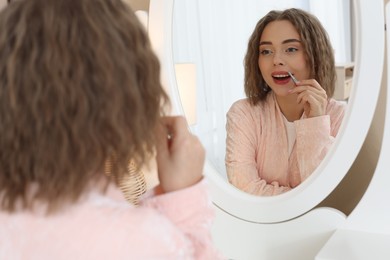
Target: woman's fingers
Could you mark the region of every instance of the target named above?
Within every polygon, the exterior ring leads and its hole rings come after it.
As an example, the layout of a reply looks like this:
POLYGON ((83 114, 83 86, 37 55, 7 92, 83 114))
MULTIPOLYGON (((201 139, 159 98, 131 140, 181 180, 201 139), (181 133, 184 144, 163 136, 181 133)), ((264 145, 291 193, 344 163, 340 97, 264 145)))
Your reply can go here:
POLYGON ((327 96, 326 92, 319 84, 316 80, 312 79, 308 80, 303 80, 298 83, 297 86, 290 91, 291 94, 297 94, 297 104, 303 104, 304 106, 305 113, 308 117, 312 117, 324 115, 326 110, 327 100, 327 96))
POLYGON ((180 116, 175 117, 166 117, 162 118, 159 127, 158 131, 157 154, 157 162, 160 184, 164 191, 168 192, 188 187, 196 183, 202 178, 205 155, 204 149, 197 137, 191 134, 188 129, 186 120, 180 116))

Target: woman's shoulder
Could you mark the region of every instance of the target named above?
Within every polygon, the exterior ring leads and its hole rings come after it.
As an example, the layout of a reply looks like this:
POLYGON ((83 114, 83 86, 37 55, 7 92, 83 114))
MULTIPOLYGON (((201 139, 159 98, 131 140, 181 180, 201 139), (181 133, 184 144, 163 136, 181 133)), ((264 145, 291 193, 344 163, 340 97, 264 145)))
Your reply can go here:
POLYGON ((178 244, 177 248, 184 247, 184 239, 172 223, 155 209, 142 207, 137 208, 124 201, 119 201, 103 195, 96 193, 79 203, 65 208, 60 212, 46 216, 29 212, 14 214, 0 214, 0 220, 9 227, 2 231, 0 235, 0 252, 5 248, 1 245, 7 238, 7 243, 10 248, 28 253, 33 258, 41 258, 44 251, 47 256, 54 256, 55 251, 66 247, 67 255, 71 258, 78 258, 80 252, 84 252, 91 259, 106 259, 111 258, 122 259, 125 255, 131 258, 142 258, 141 256, 149 255, 147 245, 152 242, 159 252, 164 252, 170 255, 175 255, 168 245, 168 241, 178 244), (107 245, 116 245, 118 250, 107 255, 107 245), (30 242, 20 245, 20 233, 26 234, 26 239, 30 242), (169 237, 166 244, 161 237, 162 235, 169 237), (85 252, 84 248, 95 248, 90 252, 85 252), (49 245, 49 252, 45 249, 49 245), (41 232, 33 232, 37 229, 41 232))
POLYGON ((229 110, 242 109, 247 109, 251 106, 249 98, 243 98, 241 99, 240 99, 234 102, 233 103, 231 106, 229 110))
POLYGON ((256 114, 262 111, 267 110, 271 107, 275 107, 276 103, 275 95, 271 92, 262 100, 256 100, 255 103, 249 98, 245 98, 241 99, 238 100, 233 103, 228 112, 232 111, 236 112, 238 111, 246 113, 256 113, 256 114))
POLYGON ((250 102, 249 98, 245 98, 236 101, 232 104, 228 111, 226 115, 228 120, 236 122, 239 122, 243 120, 253 113, 253 109, 254 109, 250 102))
POLYGON ((264 102, 257 102, 256 104, 252 104, 251 100, 248 98, 244 98, 236 101, 232 104, 228 112, 228 114, 244 114, 253 113, 257 111, 262 107, 264 102))

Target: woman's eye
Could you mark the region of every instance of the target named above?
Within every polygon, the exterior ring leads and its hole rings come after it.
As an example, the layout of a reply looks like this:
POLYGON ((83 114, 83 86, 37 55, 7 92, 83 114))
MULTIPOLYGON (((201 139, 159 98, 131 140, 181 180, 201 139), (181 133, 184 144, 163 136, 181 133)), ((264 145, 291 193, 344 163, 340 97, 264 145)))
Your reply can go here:
POLYGON ((288 52, 290 53, 298 51, 298 48, 292 47, 288 48, 287 47, 286 52, 288 52))
POLYGON ((260 50, 260 54, 262 55, 266 55, 264 56, 272 54, 272 51, 270 50, 264 49, 266 50, 260 50))

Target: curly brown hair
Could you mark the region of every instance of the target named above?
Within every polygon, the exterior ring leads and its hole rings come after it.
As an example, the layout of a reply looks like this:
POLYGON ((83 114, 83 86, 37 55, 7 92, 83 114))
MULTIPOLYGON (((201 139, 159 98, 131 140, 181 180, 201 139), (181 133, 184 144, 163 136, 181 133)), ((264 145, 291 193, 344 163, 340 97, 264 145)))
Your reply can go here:
POLYGON ((107 159, 115 159, 115 168, 112 173, 118 175, 127 168, 130 160, 140 166, 148 160, 155 150, 155 127, 169 100, 160 83, 160 66, 144 29, 130 8, 120 0, 36 0, 32 1, 14 1, 0 12, 0 188, 1 208, 12 212, 20 199, 24 208, 31 208, 31 201, 27 193, 30 186, 38 187, 32 200, 46 202, 52 209, 63 203, 77 200, 93 180, 101 179, 107 159))
POLYGON ((284 20, 291 22, 301 37, 302 44, 305 51, 306 59, 309 65, 311 73, 311 77, 317 80, 327 93, 328 97, 332 97, 334 92, 336 76, 335 67, 335 62, 333 50, 327 32, 315 16, 303 10, 293 8, 282 11, 271 11, 259 20, 249 40, 247 51, 244 61, 245 70, 244 87, 246 95, 250 100, 253 105, 260 101, 264 100, 269 92, 267 85, 261 74, 258 64, 259 54, 259 44, 261 36, 265 28, 270 22, 284 20))

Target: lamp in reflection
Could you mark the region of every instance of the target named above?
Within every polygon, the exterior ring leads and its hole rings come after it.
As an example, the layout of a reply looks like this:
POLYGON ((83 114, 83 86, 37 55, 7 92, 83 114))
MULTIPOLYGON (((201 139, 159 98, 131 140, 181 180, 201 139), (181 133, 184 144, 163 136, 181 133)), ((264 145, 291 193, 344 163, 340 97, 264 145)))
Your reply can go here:
POLYGON ((196 108, 196 67, 194 63, 175 63, 176 79, 177 84, 183 111, 188 123, 190 126, 195 125, 197 121, 196 108))
POLYGON ((142 10, 139 10, 135 11, 135 13, 137 17, 146 30, 147 30, 148 26, 148 13, 146 11, 142 10))

